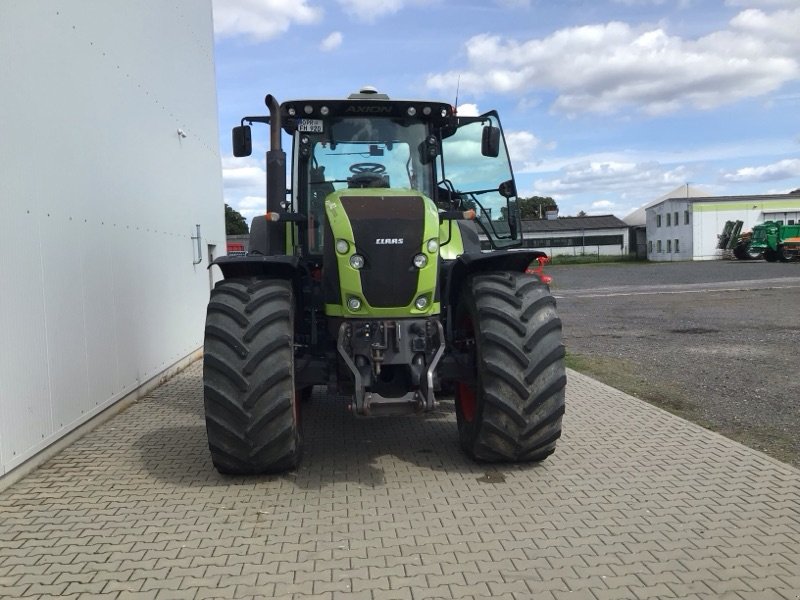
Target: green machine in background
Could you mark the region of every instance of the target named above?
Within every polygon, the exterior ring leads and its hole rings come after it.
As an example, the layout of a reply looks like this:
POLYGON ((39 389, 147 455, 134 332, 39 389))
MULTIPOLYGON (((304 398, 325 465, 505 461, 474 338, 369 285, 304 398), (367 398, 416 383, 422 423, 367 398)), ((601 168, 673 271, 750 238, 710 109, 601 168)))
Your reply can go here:
POLYGON ((743 221, 727 221, 722 233, 718 236, 719 240, 717 248, 724 250, 732 250, 735 257, 740 260, 764 259, 769 262, 786 262, 800 257, 800 224, 793 224, 784 225, 783 221, 768 221, 755 225, 751 231, 742 232, 743 221))
POLYGON ((754 226, 749 246, 750 252, 762 252, 765 260, 772 262, 780 261, 787 262, 800 256, 800 224, 784 225, 783 221, 767 221, 762 224, 754 226))
POLYGON ((488 461, 538 461, 552 453, 560 435, 566 382, 561 327, 548 286, 525 270, 542 252, 523 249, 514 178, 497 113, 459 117, 450 105, 438 102, 392 100, 368 87, 344 99, 279 102, 267 95, 268 116, 245 117, 232 134, 235 156, 252 154, 251 123, 269 125, 266 214, 253 220, 248 255, 221 257, 214 262, 225 276, 211 293, 205 330, 204 385, 206 423, 212 460, 220 472, 239 474, 284 471, 298 465, 302 443, 300 400, 310 395, 314 386, 327 386, 327 400, 340 402, 358 416, 391 416, 432 411, 442 390, 454 390, 460 444, 473 459, 488 461), (290 170, 281 144, 284 134, 292 139, 290 170))

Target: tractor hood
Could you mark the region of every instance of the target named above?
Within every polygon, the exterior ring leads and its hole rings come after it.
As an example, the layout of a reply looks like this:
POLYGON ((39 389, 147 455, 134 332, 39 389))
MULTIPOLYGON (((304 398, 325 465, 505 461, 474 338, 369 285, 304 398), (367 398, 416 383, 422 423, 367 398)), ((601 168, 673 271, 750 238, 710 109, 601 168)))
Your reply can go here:
POLYGON ((439 313, 436 293, 439 235, 439 218, 436 206, 429 198, 412 189, 367 188, 341 190, 328 195, 325 200, 324 282, 326 311, 327 315, 359 318, 372 317, 418 317, 439 313))

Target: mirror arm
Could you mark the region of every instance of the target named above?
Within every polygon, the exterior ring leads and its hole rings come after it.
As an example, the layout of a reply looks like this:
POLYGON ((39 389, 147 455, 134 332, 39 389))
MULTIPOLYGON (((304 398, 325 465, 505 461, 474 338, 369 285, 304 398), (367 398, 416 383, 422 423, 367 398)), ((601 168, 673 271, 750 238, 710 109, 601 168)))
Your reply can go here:
POLYGON ((270 122, 270 116, 247 116, 242 118, 240 124, 243 126, 246 122, 250 124, 254 123, 258 123, 269 124, 270 122))

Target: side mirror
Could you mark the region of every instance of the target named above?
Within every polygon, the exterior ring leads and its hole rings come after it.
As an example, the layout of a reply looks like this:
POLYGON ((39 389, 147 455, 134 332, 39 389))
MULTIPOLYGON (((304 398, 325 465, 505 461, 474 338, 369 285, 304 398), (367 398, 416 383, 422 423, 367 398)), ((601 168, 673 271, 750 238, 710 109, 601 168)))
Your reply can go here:
POLYGON ((498 157, 500 149, 500 128, 489 125, 483 128, 482 133, 482 138, 481 151, 483 156, 490 157, 498 157))
POLYGON ((499 194, 508 199, 517 196, 517 192, 514 180, 510 179, 502 183, 501 183, 498 189, 499 194))
POLYGON ((250 156, 252 153, 252 149, 251 128, 247 125, 242 125, 233 128, 232 133, 232 139, 233 153, 235 157, 241 157, 250 156))

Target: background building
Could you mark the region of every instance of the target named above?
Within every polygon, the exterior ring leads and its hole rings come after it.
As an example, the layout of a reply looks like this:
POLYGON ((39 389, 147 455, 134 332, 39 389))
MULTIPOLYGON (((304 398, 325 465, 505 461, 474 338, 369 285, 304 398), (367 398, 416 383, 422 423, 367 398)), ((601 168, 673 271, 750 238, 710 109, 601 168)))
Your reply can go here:
MULTIPOLYGON (((629 229, 625 222, 612 215, 551 218, 539 220, 522 220, 523 247, 543 251, 550 257, 562 255, 574 256, 585 254, 591 255, 620 256, 627 255, 629 251, 629 229)), ((478 229, 482 248, 488 251, 491 247, 485 234, 478 229)))
POLYGON ((648 259, 648 244, 646 222, 647 224, 647 209, 657 205, 671 198, 681 198, 704 197, 709 196, 709 192, 705 189, 693 186, 688 183, 677 188, 655 200, 633 211, 624 218, 625 223, 630 227, 631 251, 639 259, 648 259))
POLYGON ((598 215, 600 216, 566 217, 554 219, 522 221, 524 247, 544 251, 548 256, 593 254, 607 256, 626 256, 629 252, 629 229, 625 222, 612 215, 598 215))
POLYGON ((0 2, 0 79, 4 87, 0 99, 0 333, 0 478, 120 399, 138 393, 155 378, 197 355, 202 343, 204 316, 211 280, 207 269, 211 254, 224 253, 225 239, 213 53, 211 0, 101 2, 21 1, 0 2))
POLYGON ((790 224, 800 221, 800 194, 783 194, 778 195, 729 196, 711 197, 675 197, 662 199, 646 208, 647 256, 649 260, 658 261, 685 260, 712 260, 722 257, 722 251, 717 249, 718 237, 728 220, 743 220, 743 231, 751 229, 754 225, 769 220, 781 220, 790 224))

